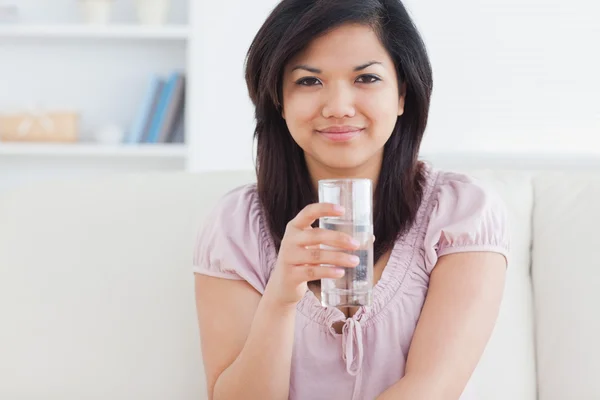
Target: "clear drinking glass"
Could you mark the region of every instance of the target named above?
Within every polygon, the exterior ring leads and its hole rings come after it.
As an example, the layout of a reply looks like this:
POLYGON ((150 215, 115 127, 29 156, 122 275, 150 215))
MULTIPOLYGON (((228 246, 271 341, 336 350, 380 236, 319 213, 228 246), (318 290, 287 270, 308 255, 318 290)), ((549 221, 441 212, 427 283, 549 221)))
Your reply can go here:
MULTIPOLYGON (((326 217, 318 219, 321 228, 339 231, 349 234, 360 243, 359 249, 355 251, 340 250, 359 256, 360 264, 354 268, 345 268, 345 275, 338 279, 321 279, 321 301, 324 306, 342 307, 347 306, 367 306, 372 304, 373 276, 373 239, 372 182, 368 179, 331 179, 319 181, 319 202, 338 204, 345 208, 344 216, 337 217, 326 217)), ((336 249, 328 246, 321 245, 325 249, 336 249)))

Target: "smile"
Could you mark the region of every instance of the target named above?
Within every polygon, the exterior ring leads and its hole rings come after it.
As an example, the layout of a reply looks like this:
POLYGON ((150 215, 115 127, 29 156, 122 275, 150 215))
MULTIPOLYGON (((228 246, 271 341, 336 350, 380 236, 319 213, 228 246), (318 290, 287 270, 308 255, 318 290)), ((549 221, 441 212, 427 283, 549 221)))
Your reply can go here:
POLYGON ((365 130, 362 128, 350 126, 333 126, 320 130, 316 130, 317 133, 329 140, 336 142, 342 142, 351 140, 365 130))

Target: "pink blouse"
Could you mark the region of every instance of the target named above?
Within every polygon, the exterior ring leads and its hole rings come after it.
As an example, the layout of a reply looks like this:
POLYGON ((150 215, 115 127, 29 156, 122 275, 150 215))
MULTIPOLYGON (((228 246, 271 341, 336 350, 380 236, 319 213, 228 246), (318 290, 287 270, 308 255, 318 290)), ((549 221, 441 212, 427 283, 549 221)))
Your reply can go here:
MULTIPOLYGON (((506 210, 501 200, 492 192, 465 175, 434 170, 428 166, 425 191, 415 222, 409 231, 397 239, 381 278, 373 289, 373 306, 361 308, 349 319, 338 308, 325 308, 309 289, 297 306, 297 311, 289 398, 302 400, 337 399, 373 399, 403 377, 410 344, 427 292, 430 274, 440 256, 458 252, 479 251, 498 252, 508 258, 509 244, 506 210), (338 321, 344 321, 342 334, 337 334, 331 325, 338 321)), ((277 256, 258 198, 255 185, 251 184, 235 189, 224 196, 201 230, 195 250, 193 268, 194 272, 227 279, 245 280, 259 292, 263 293, 277 256)), ((476 398, 468 386, 460 400, 476 398)))

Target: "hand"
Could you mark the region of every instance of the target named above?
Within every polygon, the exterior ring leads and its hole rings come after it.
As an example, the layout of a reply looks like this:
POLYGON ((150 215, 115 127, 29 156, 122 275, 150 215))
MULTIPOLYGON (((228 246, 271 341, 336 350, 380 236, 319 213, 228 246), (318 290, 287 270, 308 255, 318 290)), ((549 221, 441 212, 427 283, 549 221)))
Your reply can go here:
POLYGON ((307 282, 324 278, 331 278, 336 279, 342 277, 345 271, 343 267, 354 268, 360 263, 358 257, 341 251, 319 249, 320 245, 325 245, 341 250, 355 251, 360 245, 349 235, 341 232, 319 228, 312 228, 313 222, 319 218, 330 216, 341 216, 344 212, 343 208, 329 203, 316 203, 309 205, 299 212, 295 218, 288 223, 281 244, 276 265, 267 285, 264 296, 282 306, 295 306, 304 295, 307 289, 307 282), (335 265, 337 267, 321 266, 321 264, 335 265))

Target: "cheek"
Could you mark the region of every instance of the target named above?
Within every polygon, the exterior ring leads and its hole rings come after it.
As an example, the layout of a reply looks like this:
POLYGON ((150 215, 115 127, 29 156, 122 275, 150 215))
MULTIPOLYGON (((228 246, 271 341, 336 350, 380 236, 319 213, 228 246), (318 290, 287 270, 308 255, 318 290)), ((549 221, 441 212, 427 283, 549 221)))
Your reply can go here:
POLYGON ((389 135, 397 120, 398 114, 399 100, 397 91, 391 90, 379 91, 381 92, 366 94, 361 100, 361 111, 370 121, 375 130, 377 135, 389 135))
POLYGON ((314 98, 305 94, 290 94, 284 98, 284 115, 289 129, 293 136, 300 134, 304 131, 312 129, 311 121, 313 121, 318 110, 317 102, 315 102, 314 98))

